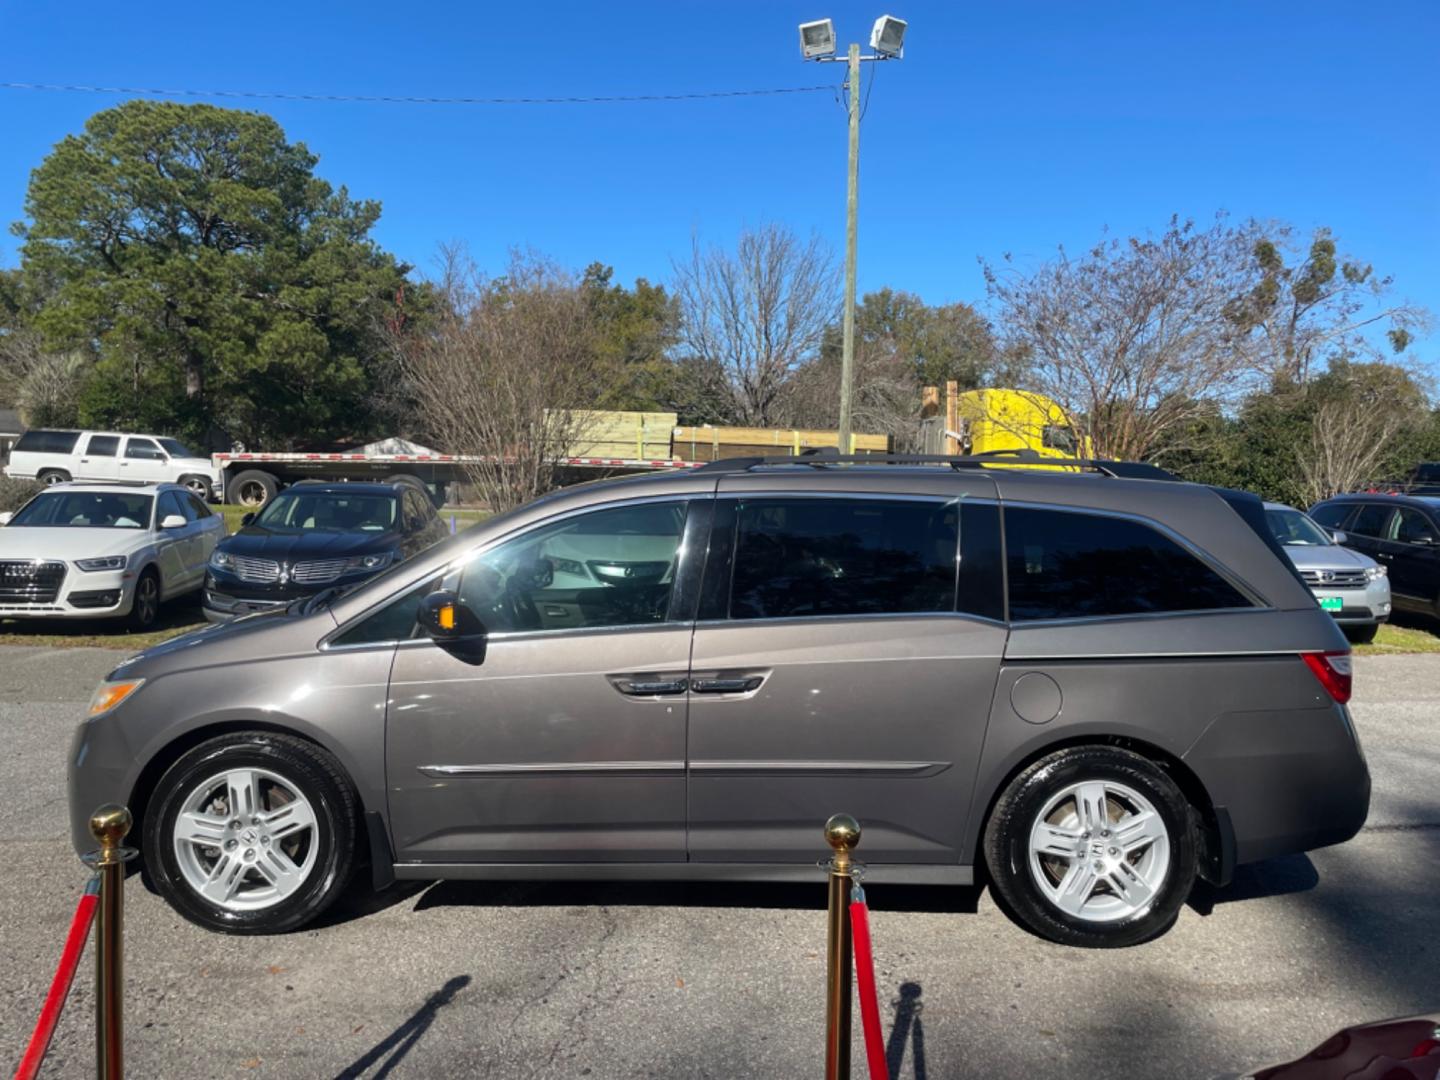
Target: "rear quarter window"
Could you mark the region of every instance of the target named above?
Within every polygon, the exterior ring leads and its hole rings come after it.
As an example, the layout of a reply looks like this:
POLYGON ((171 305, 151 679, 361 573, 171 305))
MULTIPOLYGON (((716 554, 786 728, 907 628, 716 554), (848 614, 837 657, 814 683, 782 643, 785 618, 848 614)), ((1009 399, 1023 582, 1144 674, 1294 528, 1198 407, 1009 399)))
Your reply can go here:
POLYGON ((12 451, 25 452, 67 454, 72 452, 79 438, 79 432, 71 431, 31 430, 22 435, 14 446, 12 451))
POLYGON ((1157 529, 1135 520, 1085 512, 1009 506, 1004 512, 1010 619, 1020 621, 1251 608, 1252 602, 1199 557, 1157 529))

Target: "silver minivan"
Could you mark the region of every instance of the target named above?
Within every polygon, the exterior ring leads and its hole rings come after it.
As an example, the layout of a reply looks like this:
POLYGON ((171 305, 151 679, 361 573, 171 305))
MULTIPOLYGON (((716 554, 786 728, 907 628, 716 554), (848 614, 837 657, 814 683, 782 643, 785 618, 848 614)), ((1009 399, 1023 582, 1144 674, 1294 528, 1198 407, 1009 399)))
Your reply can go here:
POLYGON ((119 666, 98 689, 69 756, 73 842, 88 848, 87 816, 102 801, 126 802, 137 815, 146 877, 187 919, 240 934, 292 930, 319 915, 365 862, 377 888, 399 878, 813 880, 823 820, 840 809, 861 819, 871 881, 971 884, 983 872, 1016 920, 1055 941, 1094 946, 1132 945, 1168 928, 1198 876, 1224 884, 1238 864, 1346 840, 1368 813, 1369 775, 1350 718, 1348 643, 1286 561, 1254 496, 1177 482, 1148 467, 1091 462, 1070 471, 994 467, 994 459, 843 459, 723 461, 689 472, 602 481, 560 491, 468 530, 348 593, 330 593, 165 643, 119 666))

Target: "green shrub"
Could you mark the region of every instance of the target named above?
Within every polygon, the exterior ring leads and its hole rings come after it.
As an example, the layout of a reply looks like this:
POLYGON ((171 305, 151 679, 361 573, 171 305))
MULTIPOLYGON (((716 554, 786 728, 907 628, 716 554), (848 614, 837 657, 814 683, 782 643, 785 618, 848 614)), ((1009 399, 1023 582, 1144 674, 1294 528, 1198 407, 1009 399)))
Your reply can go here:
POLYGON ((36 494, 45 488, 43 484, 33 480, 18 479, 0 474, 0 512, 17 510, 36 494))

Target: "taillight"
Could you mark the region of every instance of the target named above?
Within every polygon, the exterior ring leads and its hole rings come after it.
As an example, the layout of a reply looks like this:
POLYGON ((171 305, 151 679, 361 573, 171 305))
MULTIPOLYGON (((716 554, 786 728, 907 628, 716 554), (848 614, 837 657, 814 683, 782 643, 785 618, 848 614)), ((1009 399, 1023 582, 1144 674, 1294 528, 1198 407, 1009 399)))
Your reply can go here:
POLYGON ((1301 657, 1325 689, 1337 703, 1344 704, 1348 702, 1352 693, 1352 658, 1349 651, 1342 652, 1302 653, 1301 657))

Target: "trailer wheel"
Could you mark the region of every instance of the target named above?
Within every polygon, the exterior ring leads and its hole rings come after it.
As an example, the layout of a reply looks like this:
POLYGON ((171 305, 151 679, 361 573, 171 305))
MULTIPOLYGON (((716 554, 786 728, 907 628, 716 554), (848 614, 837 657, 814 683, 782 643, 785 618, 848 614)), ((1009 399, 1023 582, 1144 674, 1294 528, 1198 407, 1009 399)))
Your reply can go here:
POLYGON ((268 473, 260 470, 246 470, 237 474, 229 483, 226 490, 227 503, 238 505, 252 510, 260 508, 276 495, 280 486, 275 477, 268 473))
POLYGON ((406 486, 417 490, 434 503, 434 499, 428 486, 418 477, 412 474, 404 473, 396 473, 386 478, 384 483, 406 486))

